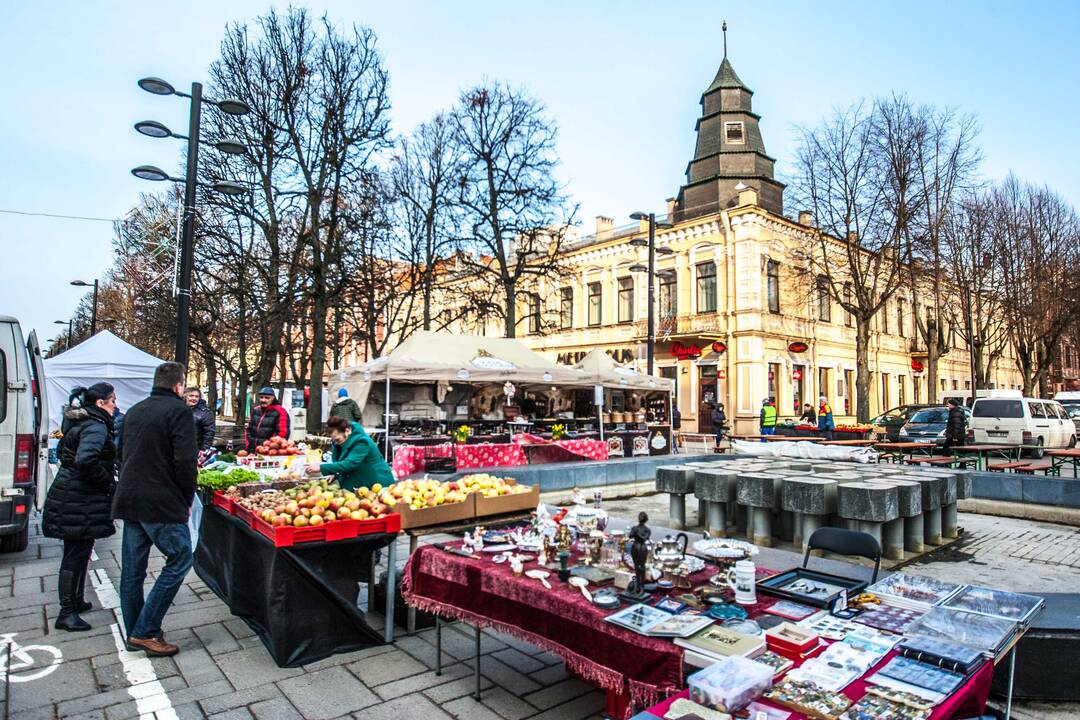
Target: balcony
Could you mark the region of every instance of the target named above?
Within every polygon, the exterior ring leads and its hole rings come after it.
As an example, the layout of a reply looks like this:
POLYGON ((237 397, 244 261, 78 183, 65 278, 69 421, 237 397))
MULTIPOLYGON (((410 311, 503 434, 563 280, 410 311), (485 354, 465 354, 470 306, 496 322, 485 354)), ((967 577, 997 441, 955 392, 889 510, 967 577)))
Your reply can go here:
MULTIPOLYGON (((718 313, 711 313, 695 316, 659 316, 656 320, 656 337, 660 338, 677 337, 719 336, 725 333, 722 319, 718 313)), ((647 338, 647 320, 639 320, 634 325, 635 339, 643 340, 647 338)))

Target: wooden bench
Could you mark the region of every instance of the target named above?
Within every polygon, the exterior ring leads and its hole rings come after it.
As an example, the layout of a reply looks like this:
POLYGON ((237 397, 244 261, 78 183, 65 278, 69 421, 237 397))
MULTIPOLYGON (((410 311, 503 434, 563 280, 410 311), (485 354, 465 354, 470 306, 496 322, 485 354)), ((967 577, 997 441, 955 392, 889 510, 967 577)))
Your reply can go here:
POLYGON ((943 465, 952 465, 954 462, 953 458, 942 456, 935 456, 931 457, 910 457, 905 459, 905 462, 912 464, 943 465))
POLYGON ((1007 470, 1018 470, 1025 467, 1030 464, 1026 461, 1018 462, 1014 461, 1012 462, 1007 462, 991 464, 988 464, 987 469, 992 472, 1004 472, 1007 470))
POLYGON ((1014 472, 1025 474, 1033 474, 1036 472, 1043 472, 1045 475, 1053 469, 1051 463, 1042 463, 1026 462, 1024 463, 1017 463, 1018 467, 1014 468, 1014 472))

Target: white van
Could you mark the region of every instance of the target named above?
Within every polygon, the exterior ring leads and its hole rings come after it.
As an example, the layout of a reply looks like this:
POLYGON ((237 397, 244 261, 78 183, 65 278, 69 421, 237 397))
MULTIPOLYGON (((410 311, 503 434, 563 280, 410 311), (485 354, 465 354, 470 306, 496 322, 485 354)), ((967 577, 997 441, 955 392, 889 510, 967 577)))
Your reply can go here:
POLYGON ((975 443, 1019 444, 1036 447, 1031 451, 1032 457, 1042 457, 1044 449, 1054 449, 1072 447, 1076 444, 1076 428, 1068 414, 1059 402, 1034 398, 1024 398, 1017 392, 1010 396, 999 395, 987 398, 977 398, 973 406, 969 425, 975 443))
POLYGON ((25 343, 19 322, 13 317, 0 315, 0 552, 19 552, 26 548, 28 541, 28 525, 32 503, 41 510, 51 481, 51 472, 48 462, 47 433, 47 418, 42 357, 35 333, 31 331, 29 340, 25 343))

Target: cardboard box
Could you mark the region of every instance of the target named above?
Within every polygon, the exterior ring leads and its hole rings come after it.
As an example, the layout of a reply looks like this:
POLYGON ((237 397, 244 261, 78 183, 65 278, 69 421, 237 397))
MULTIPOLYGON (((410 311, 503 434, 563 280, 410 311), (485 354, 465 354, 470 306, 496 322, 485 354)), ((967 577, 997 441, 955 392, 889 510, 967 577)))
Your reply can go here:
POLYGON ((401 515, 401 525, 402 529, 459 522, 472 519, 476 514, 476 499, 474 494, 468 494, 463 502, 445 504, 434 507, 413 510, 405 502, 398 502, 392 509, 401 515))
POLYGON ((539 502, 540 496, 539 485, 531 487, 530 492, 492 497, 484 497, 476 493, 470 494, 475 497, 476 507, 476 517, 481 518, 487 516, 500 515, 527 510, 532 510, 536 508, 539 502))

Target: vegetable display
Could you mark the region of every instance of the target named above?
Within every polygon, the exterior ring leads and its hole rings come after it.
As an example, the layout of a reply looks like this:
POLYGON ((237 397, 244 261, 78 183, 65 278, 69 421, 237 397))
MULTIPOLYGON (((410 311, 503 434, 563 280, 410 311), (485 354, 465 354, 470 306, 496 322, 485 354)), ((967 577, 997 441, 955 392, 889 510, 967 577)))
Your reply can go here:
POLYGON ((211 490, 223 490, 242 483, 251 482, 258 482, 264 478, 257 472, 240 468, 236 468, 227 472, 220 470, 203 470, 198 473, 197 486, 202 489, 211 490))

